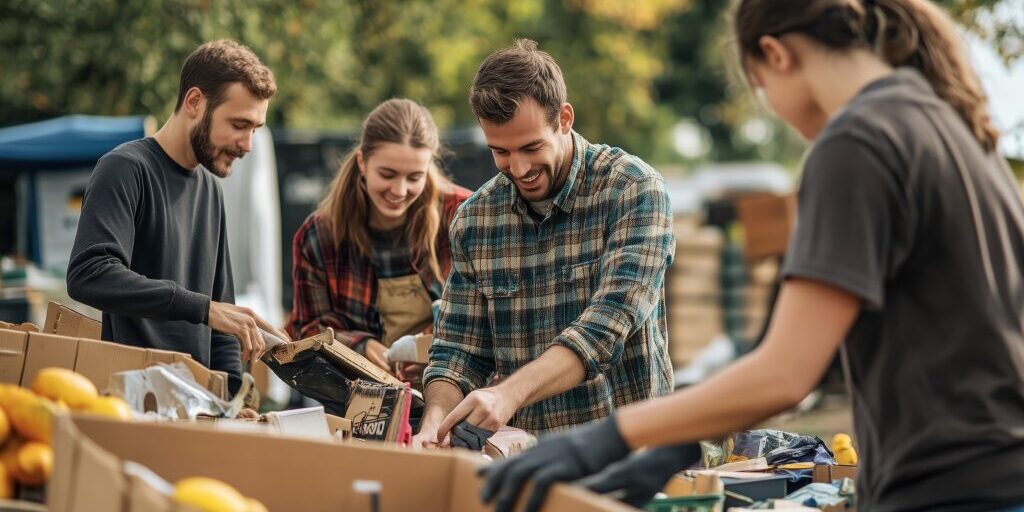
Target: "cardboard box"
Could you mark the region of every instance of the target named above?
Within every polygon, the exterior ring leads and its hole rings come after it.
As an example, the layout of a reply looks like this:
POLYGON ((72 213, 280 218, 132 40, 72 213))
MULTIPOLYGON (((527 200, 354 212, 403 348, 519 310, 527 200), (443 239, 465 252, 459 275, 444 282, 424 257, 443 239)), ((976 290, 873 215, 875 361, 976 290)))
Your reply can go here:
POLYGON ((409 388, 392 386, 359 380, 352 383, 351 398, 344 416, 352 422, 353 437, 369 440, 391 442, 406 442, 400 436, 403 430, 412 430, 408 425, 411 394, 409 388))
MULTIPOLYGON (((380 486, 380 508, 381 512, 422 511, 482 512, 491 509, 481 504, 478 498, 482 482, 475 472, 482 460, 456 451, 418 451, 389 447, 373 443, 340 443, 221 431, 200 423, 122 423, 97 417, 59 415, 55 420, 55 465, 47 493, 50 512, 128 512, 171 509, 168 499, 153 490, 147 480, 126 475, 125 461, 137 462, 171 483, 190 476, 213 477, 232 485, 243 494, 260 500, 270 511, 325 511, 369 512, 369 498, 352 491, 355 481, 377 482, 380 486)), ((569 510, 581 512, 625 512, 635 509, 575 487, 555 485, 543 510, 550 512, 569 510)))
POLYGON ((0 321, 0 329, 14 330, 18 331, 27 332, 40 332, 39 328, 35 325, 31 323, 27 322, 19 324, 14 324, 2 321, 0 321))
POLYGON ((29 333, 20 330, 0 329, 0 382, 18 384, 20 384, 24 366, 27 343, 29 333))
POLYGON ((43 333, 55 334, 73 337, 98 340, 102 338, 102 323, 97 321, 59 303, 52 301, 48 303, 43 333))
POLYGON ((856 480, 858 472, 858 466, 842 465, 816 465, 813 470, 813 482, 818 483, 832 483, 832 481, 847 478, 856 480))
POLYGON ((753 194, 736 199, 737 217, 744 230, 744 253, 747 260, 752 261, 768 257, 783 255, 787 248, 790 235, 795 225, 797 204, 795 194, 782 195, 766 194, 753 194))
POLYGON ((265 363, 261 360, 258 360, 250 364, 249 373, 253 376, 255 386, 261 397, 266 397, 269 389, 269 376, 271 372, 265 363))
POLYGON ((107 388, 111 374, 122 371, 142 369, 152 364, 182 362, 190 369, 199 384, 223 399, 228 398, 227 375, 223 372, 209 370, 191 358, 188 354, 129 346, 95 340, 34 332, 0 329, 0 382, 10 383, 28 387, 41 369, 48 367, 59 367, 76 371, 91 380, 101 392, 107 388))

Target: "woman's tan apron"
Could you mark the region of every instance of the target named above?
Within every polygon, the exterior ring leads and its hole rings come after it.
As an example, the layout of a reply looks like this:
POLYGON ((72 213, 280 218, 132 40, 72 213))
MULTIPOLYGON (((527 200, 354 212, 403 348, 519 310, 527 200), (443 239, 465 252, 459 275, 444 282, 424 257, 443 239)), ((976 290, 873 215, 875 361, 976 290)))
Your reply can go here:
POLYGON ((412 334, 418 334, 433 324, 433 317, 430 296, 421 278, 417 273, 411 275, 393 278, 378 278, 378 292, 377 305, 384 331, 381 342, 389 348, 401 336, 412 334))

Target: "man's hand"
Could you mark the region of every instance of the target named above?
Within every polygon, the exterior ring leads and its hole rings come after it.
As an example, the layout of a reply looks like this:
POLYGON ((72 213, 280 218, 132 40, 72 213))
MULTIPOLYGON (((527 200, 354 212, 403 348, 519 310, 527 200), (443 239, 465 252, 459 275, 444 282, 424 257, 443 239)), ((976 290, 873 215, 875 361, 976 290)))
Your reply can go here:
POLYGON ((244 407, 234 419, 247 420, 258 420, 260 415, 257 411, 248 407, 244 407))
POLYGON ((436 423, 431 423, 423 422, 419 432, 412 438, 411 447, 415 449, 430 449, 442 447, 443 448, 450 447, 450 436, 446 436, 439 442, 437 439, 438 428, 436 423))
POLYGON ((426 365, 418 363, 395 363, 396 374, 399 379, 405 382, 421 382, 426 365))
POLYGON ((286 341, 290 340, 289 336, 254 313, 251 309, 237 306, 233 304, 211 301, 207 324, 212 329, 235 337, 238 341, 242 350, 242 361, 255 362, 263 352, 265 345, 260 328, 286 341))
POLYGON ((462 401, 464 396, 460 388, 452 383, 441 380, 435 380, 426 386, 424 390, 425 409, 420 424, 420 431, 413 437, 412 446, 415 449, 446 447, 450 446, 450 435, 445 435, 438 439, 438 428, 449 412, 454 410, 462 401))
POLYGON ((438 428, 438 436, 447 437, 453 427, 464 420, 471 424, 492 431, 496 431, 506 424, 520 407, 521 403, 499 387, 492 387, 477 390, 472 392, 453 410, 447 416, 440 424, 438 428))
POLYGON ((365 357, 375 365, 389 372, 392 372, 392 367, 384 353, 387 351, 387 347, 377 340, 373 339, 369 339, 365 342, 364 349, 365 357))

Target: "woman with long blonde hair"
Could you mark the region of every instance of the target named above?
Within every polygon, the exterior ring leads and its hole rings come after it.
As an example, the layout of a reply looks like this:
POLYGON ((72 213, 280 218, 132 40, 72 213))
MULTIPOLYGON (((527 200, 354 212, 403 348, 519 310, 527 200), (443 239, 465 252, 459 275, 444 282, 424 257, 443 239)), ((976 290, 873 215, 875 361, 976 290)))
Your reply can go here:
MULTIPOLYGON (((458 207, 471 193, 446 179, 437 163, 441 149, 437 127, 426 108, 408 99, 391 99, 376 107, 364 120, 358 145, 346 156, 323 201, 296 232, 293 243, 294 302, 288 331, 296 340, 333 327, 337 340, 353 348, 384 369, 394 370, 384 355, 385 350, 400 336, 431 331, 433 323, 431 303, 439 298, 450 267, 449 224, 458 207)), ((398 371, 414 378, 423 368, 408 366, 398 371)))

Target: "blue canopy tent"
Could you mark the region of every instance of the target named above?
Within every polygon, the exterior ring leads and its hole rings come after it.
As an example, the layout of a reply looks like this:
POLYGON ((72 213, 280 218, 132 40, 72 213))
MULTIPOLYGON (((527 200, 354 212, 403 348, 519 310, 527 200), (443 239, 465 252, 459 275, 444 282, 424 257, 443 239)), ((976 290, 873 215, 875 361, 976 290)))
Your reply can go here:
POLYGON ((76 168, 93 165, 101 156, 121 143, 144 137, 144 116, 114 117, 72 115, 39 122, 0 128, 0 169, 23 171, 47 169, 76 168))
POLYGON ((121 144, 144 136, 145 116, 115 117, 73 115, 39 122, 0 128, 0 173, 6 175, 5 185, 18 191, 8 191, 14 201, 6 201, 0 216, 13 220, 15 234, 5 230, 4 236, 17 238, 0 245, 13 246, 19 252, 28 256, 40 267, 60 273, 64 271, 77 224, 80 201, 93 166, 102 155, 121 144))

